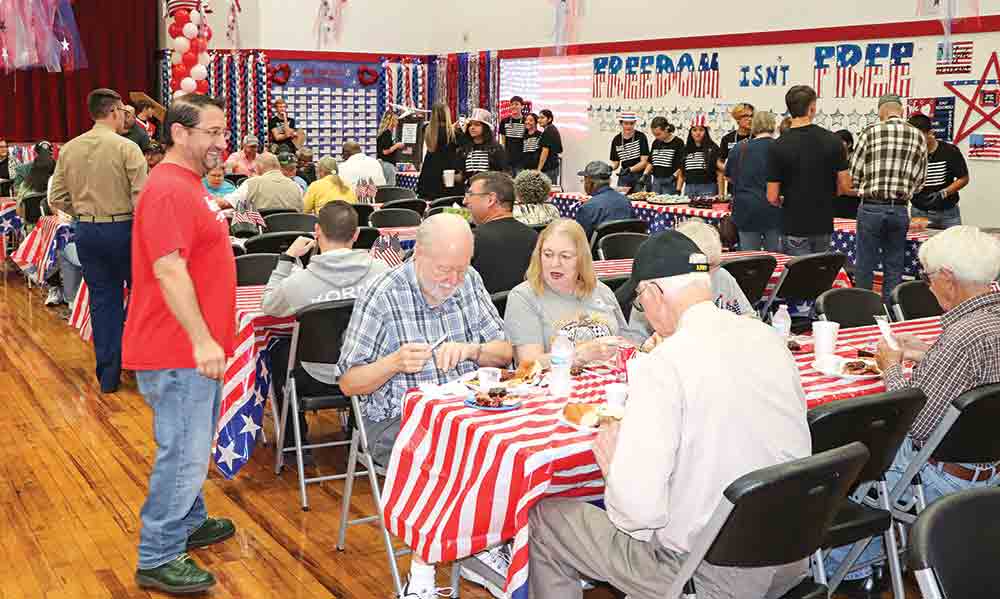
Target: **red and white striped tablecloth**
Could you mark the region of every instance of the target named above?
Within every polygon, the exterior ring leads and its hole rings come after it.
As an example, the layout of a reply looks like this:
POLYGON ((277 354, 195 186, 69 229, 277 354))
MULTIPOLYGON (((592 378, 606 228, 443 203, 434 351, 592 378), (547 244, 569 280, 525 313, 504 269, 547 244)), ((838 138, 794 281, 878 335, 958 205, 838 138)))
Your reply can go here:
POLYGON ((44 281, 48 270, 52 265, 48 260, 54 245, 58 244, 58 236, 69 225, 60 221, 57 216, 43 216, 38 221, 35 226, 10 257, 22 270, 33 269, 32 279, 38 282, 44 281))
POLYGON ((705 208, 692 208, 689 204, 666 205, 656 204, 640 201, 632 201, 633 208, 638 209, 647 209, 662 213, 688 217, 694 217, 717 221, 731 214, 731 205, 727 203, 714 204, 711 209, 705 208))
POLYGON ((394 235, 398 237, 401 242, 410 241, 415 241, 418 227, 414 226, 415 227, 389 227, 379 228, 379 231, 382 236, 390 236, 394 235))

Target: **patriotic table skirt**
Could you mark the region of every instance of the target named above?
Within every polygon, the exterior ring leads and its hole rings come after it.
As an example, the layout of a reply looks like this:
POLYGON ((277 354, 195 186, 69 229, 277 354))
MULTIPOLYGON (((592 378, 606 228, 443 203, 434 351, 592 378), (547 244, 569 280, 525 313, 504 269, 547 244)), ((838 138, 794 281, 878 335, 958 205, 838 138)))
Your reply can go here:
POLYGON ((397 186, 409 189, 416 190, 419 177, 419 171, 415 172, 409 171, 411 172, 397 172, 396 178, 397 186))
POLYGON ((9 198, 0 198, 0 262, 5 262, 9 255, 9 249, 17 246, 21 241, 23 237, 23 223, 16 213, 16 202, 9 198))
POLYGON ((39 284, 44 282, 51 269, 56 263, 58 253, 66 244, 72 240, 73 231, 71 225, 61 222, 57 216, 43 216, 11 256, 16 265, 34 281, 39 284))
MULTIPOLYGON (((698 218, 717 227, 722 219, 732 213, 728 204, 716 204, 712 209, 692 208, 686 204, 678 205, 658 205, 645 202, 632 202, 633 210, 633 216, 644 221, 648 224, 650 233, 655 233, 668 229, 674 228, 681 223, 692 218, 698 218)), ((563 218, 574 218, 581 204, 588 196, 577 193, 554 193, 550 200, 558 209, 563 218)))
MULTIPOLYGON (((850 264, 855 264, 857 256, 856 248, 857 242, 857 221, 852 219, 834 219, 834 231, 831 241, 832 249, 846 255, 850 264)), ((904 276, 917 277, 921 270, 918 255, 920 245, 931 237, 935 233, 925 230, 911 229, 908 233, 904 261, 904 276)), ((880 260, 876 266, 878 271, 882 272, 882 265, 880 260)))

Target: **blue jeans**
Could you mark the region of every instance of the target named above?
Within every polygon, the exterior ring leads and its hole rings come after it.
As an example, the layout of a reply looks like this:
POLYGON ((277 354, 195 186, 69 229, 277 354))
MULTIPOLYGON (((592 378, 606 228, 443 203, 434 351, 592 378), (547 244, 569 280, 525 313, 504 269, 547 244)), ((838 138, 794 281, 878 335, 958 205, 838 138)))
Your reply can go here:
POLYGON ((642 176, 642 173, 635 173, 622 169, 623 173, 619 175, 617 182, 617 187, 629 187, 629 193, 636 191, 642 176))
POLYGON ((792 256, 803 256, 818 253, 825 253, 831 251, 831 234, 817 234, 801 236, 797 235, 785 234, 783 241, 783 253, 792 256))
POLYGON ((71 307, 73 304, 82 279, 82 270, 79 259, 76 244, 72 242, 66 245, 59 256, 59 269, 64 299, 71 307))
POLYGON ((397 172, 396 165, 383 160, 379 160, 386 182, 386 186, 396 186, 397 182, 397 172))
POLYGON ((220 382, 202 376, 194 369, 169 369, 136 372, 139 390, 153 410, 154 434, 158 449, 150 478, 148 495, 140 513, 142 524, 140 535, 138 569, 155 568, 172 560, 186 551, 187 537, 205 522, 207 515, 202 490, 205 480, 220 408, 222 388, 220 382))
POLYGON ((658 177, 652 176, 652 192, 659 194, 674 195, 678 193, 676 187, 676 177, 672 176, 666 177, 658 177))
POLYGON ((957 226, 962 224, 960 209, 957 203, 955 206, 942 210, 925 211, 915 208, 911 208, 911 218, 921 217, 928 218, 930 225, 939 229, 957 226))
POLYGON ((685 183, 684 192, 688 197, 709 196, 718 196, 718 183, 713 183, 697 184, 685 183))
POLYGON ((855 276, 857 287, 872 290, 874 273, 881 261, 883 273, 882 297, 885 304, 891 304, 891 291, 902 282, 909 221, 907 206, 862 203, 858 209, 855 276))
MULTIPOLYGON (((971 482, 955 477, 943 471, 940 465, 932 464, 925 464, 918 473, 928 505, 945 495, 972 488, 994 487, 1000 484, 1000 474, 996 474, 992 478, 971 482)), ((913 446, 911 440, 907 437, 901 446, 893 463, 887 471, 885 477, 890 491, 899 480, 918 452, 913 446)), ((827 574, 832 575, 847 556, 851 546, 833 548, 824 561, 827 574)), ((861 563, 877 559, 882 554, 882 537, 876 537, 856 562, 861 563)), ((865 567, 853 571, 848 575, 848 579, 864 578, 870 574, 870 567, 865 567)), ((911 493, 907 492, 902 499, 904 503, 910 501, 911 493)), ((963 464, 968 468, 975 468, 974 464, 963 464)), ((856 494, 854 500, 859 502, 861 498, 856 494)))
POLYGON ((544 174, 549 177, 551 184, 555 185, 560 183, 559 178, 559 174, 560 170, 558 166, 548 170, 543 171, 544 174))
POLYGON ((739 245, 741 251, 753 251, 762 250, 770 252, 781 253, 782 249, 781 231, 776 229, 759 232, 739 231, 739 245))

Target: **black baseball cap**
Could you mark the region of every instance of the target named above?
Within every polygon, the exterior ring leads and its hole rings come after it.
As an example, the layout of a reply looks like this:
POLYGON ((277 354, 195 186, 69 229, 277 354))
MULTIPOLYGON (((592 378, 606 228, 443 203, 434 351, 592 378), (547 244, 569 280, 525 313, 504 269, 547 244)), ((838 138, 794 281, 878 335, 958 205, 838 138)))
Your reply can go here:
POLYGON ((671 229, 653 235, 641 244, 634 259, 631 276, 619 289, 615 294, 630 300, 634 297, 636 288, 641 281, 657 279, 693 273, 709 273, 709 266, 707 258, 693 241, 683 234, 671 229))

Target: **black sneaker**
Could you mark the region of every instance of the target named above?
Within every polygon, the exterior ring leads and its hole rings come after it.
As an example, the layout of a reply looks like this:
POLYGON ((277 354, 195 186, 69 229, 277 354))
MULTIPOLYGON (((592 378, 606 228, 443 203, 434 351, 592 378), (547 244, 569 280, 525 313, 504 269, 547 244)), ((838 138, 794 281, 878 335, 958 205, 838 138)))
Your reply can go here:
POLYGON ((215 585, 216 581, 212 574, 202 569, 185 553, 173 560, 156 568, 148 569, 137 569, 135 576, 136 583, 142 588, 153 588, 171 594, 187 594, 203 592, 215 585))

